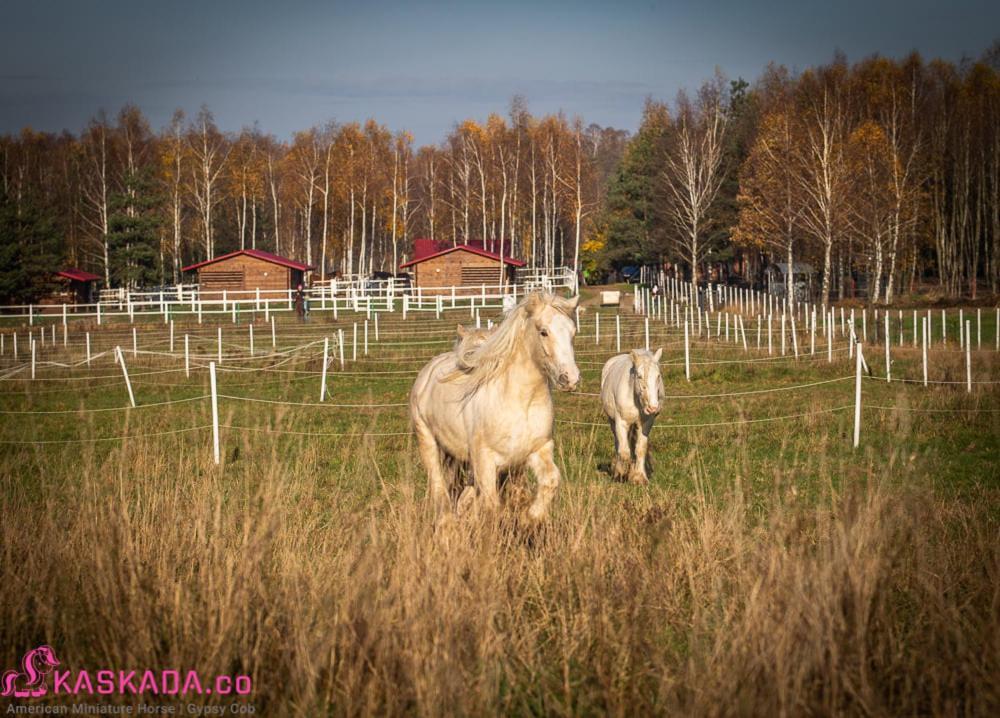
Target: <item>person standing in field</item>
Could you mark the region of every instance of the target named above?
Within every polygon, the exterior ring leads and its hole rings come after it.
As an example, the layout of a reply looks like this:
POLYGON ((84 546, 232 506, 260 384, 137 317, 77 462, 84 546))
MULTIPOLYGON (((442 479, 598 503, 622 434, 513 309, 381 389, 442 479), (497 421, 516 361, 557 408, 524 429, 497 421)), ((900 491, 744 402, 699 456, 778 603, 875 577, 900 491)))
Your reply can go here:
POLYGON ((295 296, 295 310, 299 321, 304 321, 306 312, 304 290, 303 286, 300 282, 297 286, 295 296))

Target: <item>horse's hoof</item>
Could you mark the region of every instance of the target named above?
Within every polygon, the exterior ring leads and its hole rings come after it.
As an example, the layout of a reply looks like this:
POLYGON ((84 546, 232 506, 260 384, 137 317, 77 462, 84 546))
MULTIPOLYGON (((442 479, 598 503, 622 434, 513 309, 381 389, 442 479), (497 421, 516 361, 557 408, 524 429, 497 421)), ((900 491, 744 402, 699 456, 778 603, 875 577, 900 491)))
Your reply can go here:
POLYGON ((629 483, 636 485, 649 485, 649 480, 645 475, 637 473, 631 473, 628 478, 629 483))
POLYGON ((621 459, 615 458, 612 464, 612 478, 616 481, 625 481, 630 474, 631 470, 630 462, 621 459))
POLYGON ((441 512, 434 521, 434 529, 435 533, 446 532, 456 526, 457 522, 455 514, 449 510, 441 512))
POLYGON ((474 510, 475 505, 476 491, 474 487, 470 486, 466 486, 458 498, 456 508, 456 512, 459 516, 463 516, 474 510))

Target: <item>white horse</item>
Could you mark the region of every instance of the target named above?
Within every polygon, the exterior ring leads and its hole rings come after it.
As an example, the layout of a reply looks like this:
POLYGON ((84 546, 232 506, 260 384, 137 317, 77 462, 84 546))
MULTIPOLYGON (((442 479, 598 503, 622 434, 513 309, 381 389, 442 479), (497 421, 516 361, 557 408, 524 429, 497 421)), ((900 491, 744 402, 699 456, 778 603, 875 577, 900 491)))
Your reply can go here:
POLYGON ((528 466, 537 478, 538 490, 527 515, 533 521, 543 520, 560 481, 560 473, 553 460, 553 407, 549 383, 564 391, 574 391, 581 380, 572 345, 576 329, 572 318, 579 297, 567 300, 548 294, 531 294, 521 301, 477 348, 463 352, 452 351, 433 358, 419 373, 410 394, 410 409, 422 461, 429 476, 429 495, 440 512, 451 512, 453 507, 442 462, 469 462, 478 495, 476 499, 486 510, 499 507, 499 473, 528 466))
POLYGON ((639 349, 613 357, 606 362, 602 370, 601 389, 601 401, 615 438, 615 455, 612 466, 613 478, 621 480, 625 479, 635 484, 647 484, 646 461, 649 435, 656 417, 661 408, 661 401, 665 392, 659 365, 662 348, 653 353, 639 349), (631 443, 634 435, 634 451, 631 443))

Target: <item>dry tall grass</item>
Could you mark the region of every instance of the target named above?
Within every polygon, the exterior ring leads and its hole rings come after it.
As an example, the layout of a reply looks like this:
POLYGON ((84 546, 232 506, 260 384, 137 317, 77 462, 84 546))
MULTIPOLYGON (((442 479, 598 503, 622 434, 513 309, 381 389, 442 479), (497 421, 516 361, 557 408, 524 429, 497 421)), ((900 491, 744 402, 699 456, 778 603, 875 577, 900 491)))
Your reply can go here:
MULTIPOLYGON (((216 469, 198 452, 162 442, 132 444, 101 458, 88 448, 72 461, 38 453, 0 487, 0 643, 8 666, 27 648, 48 641, 70 667, 193 667, 205 673, 251 673, 258 714, 590 715, 996 714, 1000 706, 1000 555, 993 493, 978 504, 885 480, 873 468, 864 482, 808 500, 791 489, 787 474, 762 501, 745 501, 739 478, 724 496, 657 489, 637 492, 601 481, 566 482, 544 530, 527 534, 508 511, 497 520, 435 533, 423 499, 423 473, 408 459, 396 480, 383 481, 373 460, 370 475, 323 475, 321 446, 300 446, 293 463, 277 452, 216 469), (377 493, 359 510, 354 488, 361 484, 377 493)), ((700 457, 694 449, 683 471, 698 479, 700 457)))

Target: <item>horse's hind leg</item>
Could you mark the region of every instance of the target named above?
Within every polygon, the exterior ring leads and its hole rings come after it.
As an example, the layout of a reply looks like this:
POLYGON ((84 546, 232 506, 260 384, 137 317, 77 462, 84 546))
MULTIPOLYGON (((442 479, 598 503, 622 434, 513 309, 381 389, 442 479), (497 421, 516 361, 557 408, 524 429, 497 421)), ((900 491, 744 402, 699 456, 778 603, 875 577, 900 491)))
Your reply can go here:
POLYGON ((422 462, 428 475, 429 487, 429 497, 438 513, 449 511, 451 507, 451 502, 438 445, 429 428, 422 421, 414 421, 415 431, 422 462))
POLYGON ((620 418, 609 419, 615 440, 615 455, 612 462, 612 477, 616 480, 624 480, 627 476, 630 470, 631 460, 631 452, 628 425, 620 418))

